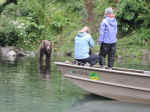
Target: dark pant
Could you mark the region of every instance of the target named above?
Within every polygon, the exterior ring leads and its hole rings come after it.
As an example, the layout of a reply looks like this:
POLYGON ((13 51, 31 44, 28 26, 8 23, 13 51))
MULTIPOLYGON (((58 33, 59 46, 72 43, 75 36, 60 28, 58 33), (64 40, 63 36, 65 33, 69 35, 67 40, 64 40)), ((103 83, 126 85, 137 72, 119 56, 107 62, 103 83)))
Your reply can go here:
POLYGON ((76 59, 78 63, 78 65, 83 65, 87 63, 91 64, 89 65, 91 66, 95 65, 99 60, 99 56, 94 54, 91 54, 88 58, 82 59, 76 59))
POLYGON ((108 56, 108 67, 113 67, 115 57, 116 47, 117 49, 117 44, 116 43, 110 44, 102 43, 101 47, 100 48, 99 55, 100 59, 99 60, 99 64, 103 66, 104 64, 105 66, 105 58, 107 54, 108 56))

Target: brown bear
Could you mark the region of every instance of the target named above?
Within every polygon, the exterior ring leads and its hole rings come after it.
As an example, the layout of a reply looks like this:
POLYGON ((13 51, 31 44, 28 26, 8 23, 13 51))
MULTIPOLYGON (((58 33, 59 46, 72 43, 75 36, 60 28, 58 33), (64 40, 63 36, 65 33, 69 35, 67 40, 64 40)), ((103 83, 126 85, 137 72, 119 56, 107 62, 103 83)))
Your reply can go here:
POLYGON ((39 57, 40 71, 44 70, 43 69, 43 67, 45 72, 45 73, 49 73, 51 68, 51 64, 49 63, 51 63, 51 59, 52 47, 52 42, 48 40, 42 40, 42 41, 39 48, 39 57), (44 67, 44 63, 45 63, 45 67, 44 67), (44 58, 45 55, 45 60, 44 58))

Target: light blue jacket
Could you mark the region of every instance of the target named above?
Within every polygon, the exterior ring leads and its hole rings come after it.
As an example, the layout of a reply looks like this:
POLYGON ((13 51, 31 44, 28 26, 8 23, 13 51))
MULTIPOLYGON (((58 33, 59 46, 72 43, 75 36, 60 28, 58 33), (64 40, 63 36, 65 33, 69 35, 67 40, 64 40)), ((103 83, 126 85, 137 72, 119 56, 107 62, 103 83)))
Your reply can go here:
POLYGON ((99 41, 100 45, 102 43, 112 44, 110 43, 116 43, 117 41, 117 37, 116 39, 117 33, 117 22, 115 18, 106 17, 105 20, 104 18, 101 24, 100 31, 99 29, 100 33, 99 41))
POLYGON ((74 58, 77 59, 84 59, 89 57, 89 55, 90 47, 94 47, 94 41, 90 34, 85 32, 79 32, 75 38, 75 42, 74 53, 74 58))

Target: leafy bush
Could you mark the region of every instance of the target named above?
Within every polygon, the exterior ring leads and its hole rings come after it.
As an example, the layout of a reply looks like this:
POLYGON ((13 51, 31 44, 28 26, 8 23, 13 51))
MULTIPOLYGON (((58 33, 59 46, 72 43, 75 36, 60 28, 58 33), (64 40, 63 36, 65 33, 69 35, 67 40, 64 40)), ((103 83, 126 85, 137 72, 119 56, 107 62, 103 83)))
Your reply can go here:
POLYGON ((35 47, 33 45, 33 43, 36 43, 38 38, 40 38, 41 33, 44 27, 40 25, 38 25, 34 22, 27 20, 29 19, 21 18, 23 19, 19 18, 15 21, 12 21, 13 26, 14 25, 16 33, 17 33, 19 37, 18 44, 22 45, 21 44, 25 45, 25 47, 29 47, 31 48, 35 47))
POLYGON ((131 33, 130 35, 126 36, 126 38, 120 39, 118 43, 121 44, 119 43, 123 44, 118 46, 124 46, 128 47, 131 46, 129 47, 133 46, 133 48, 136 46, 142 46, 140 47, 144 46, 142 47, 146 46, 144 47, 149 46, 150 40, 150 34, 149 36, 150 32, 150 29, 140 28, 142 29, 139 29, 131 33))
POLYGON ((67 11, 70 11, 75 13, 75 12, 79 13, 77 12, 84 11, 84 6, 82 2, 84 2, 82 0, 78 0, 74 1, 75 0, 69 0, 71 1, 67 1, 66 8, 67 6, 67 11))
POLYGON ((5 6, 5 8, 2 13, 4 15, 10 18, 15 18, 17 13, 17 5, 16 5, 12 3, 10 3, 10 4, 5 6))
POLYGON ((12 45, 16 45, 19 38, 16 31, 15 32, 15 27, 10 23, 10 19, 9 19, 5 16, 1 16, 0 19, 1 19, 0 24, 0 46, 6 46, 7 45, 11 46, 12 45))
POLYGON ((145 46, 148 42, 149 40, 150 42, 150 29, 141 28, 141 29, 136 32, 136 34, 135 34, 131 37, 134 43, 134 44, 139 45, 145 46))
POLYGON ((69 17, 68 19, 65 15, 65 12, 62 10, 58 10, 54 12, 51 14, 51 23, 50 23, 53 29, 58 33, 62 32, 64 26, 68 25, 69 23, 70 25, 69 17))
POLYGON ((19 46, 25 45, 26 48, 27 46, 32 48, 33 46, 34 48, 33 43, 36 42, 37 38, 39 38, 44 27, 36 24, 35 22, 30 21, 30 18, 29 20, 25 18, 19 18, 15 20, 10 19, 3 15, 2 17, 1 15, 1 19, 2 21, 0 23, 0 45, 4 46, 9 45, 9 46, 14 45, 12 46, 21 45, 19 46))
POLYGON ((121 0, 119 4, 118 5, 118 9, 117 14, 118 24, 120 28, 120 32, 124 33, 125 34, 126 34, 133 31, 134 30, 138 27, 146 27, 150 26, 150 9, 149 11, 150 7, 150 1, 146 0, 121 0))

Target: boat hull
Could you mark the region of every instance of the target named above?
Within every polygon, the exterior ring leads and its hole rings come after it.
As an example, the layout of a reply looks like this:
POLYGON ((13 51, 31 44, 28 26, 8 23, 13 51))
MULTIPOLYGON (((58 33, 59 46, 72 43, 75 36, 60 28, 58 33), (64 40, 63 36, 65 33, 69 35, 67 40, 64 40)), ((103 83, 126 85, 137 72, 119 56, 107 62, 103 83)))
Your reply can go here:
POLYGON ((78 86, 91 93, 97 94, 98 95, 103 96, 114 99, 122 101, 139 103, 143 103, 150 104, 150 76, 148 73, 150 72, 146 72, 146 75, 145 72, 142 70, 127 69, 117 68, 113 68, 113 70, 104 69, 92 67, 82 66, 75 65, 58 62, 54 63, 57 65, 63 74, 63 76, 71 81, 78 86), (96 79, 91 78, 90 74, 94 74, 93 73, 97 75, 98 78, 96 79))
POLYGON ((140 89, 136 88, 136 89, 125 87, 120 85, 110 84, 105 82, 97 81, 92 80, 78 77, 74 77, 66 75, 65 76, 66 78, 73 82, 73 83, 86 91, 87 91, 94 94, 107 97, 113 99, 126 102, 141 103, 146 104, 150 104, 150 91, 144 91, 140 89))

